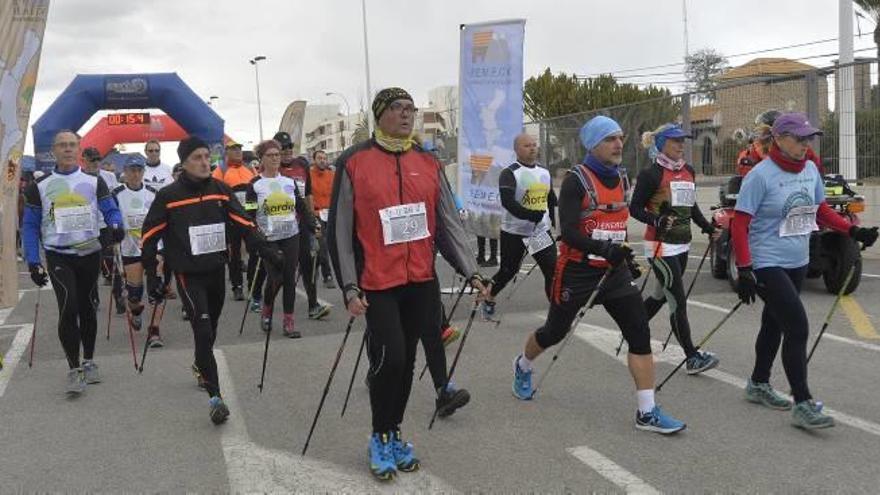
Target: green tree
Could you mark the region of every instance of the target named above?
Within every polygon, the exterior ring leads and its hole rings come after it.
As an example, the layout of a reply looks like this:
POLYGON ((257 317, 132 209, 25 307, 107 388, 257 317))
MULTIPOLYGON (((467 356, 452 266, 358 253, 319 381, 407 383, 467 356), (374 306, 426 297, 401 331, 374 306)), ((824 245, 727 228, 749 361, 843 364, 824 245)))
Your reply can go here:
POLYGON ((360 117, 356 125, 354 132, 352 136, 352 145, 354 145, 366 141, 370 138, 369 130, 369 126, 366 112, 362 110, 359 113, 360 117))
POLYGON ((714 91, 716 84, 715 76, 719 75, 727 69, 729 64, 727 58, 713 49, 703 49, 685 57, 685 74, 688 81, 688 90, 700 93, 707 99, 714 100, 714 91))
POLYGON ((855 5, 875 23, 875 28, 873 34, 873 39, 877 48, 877 55, 880 59, 880 0, 854 0, 855 5))

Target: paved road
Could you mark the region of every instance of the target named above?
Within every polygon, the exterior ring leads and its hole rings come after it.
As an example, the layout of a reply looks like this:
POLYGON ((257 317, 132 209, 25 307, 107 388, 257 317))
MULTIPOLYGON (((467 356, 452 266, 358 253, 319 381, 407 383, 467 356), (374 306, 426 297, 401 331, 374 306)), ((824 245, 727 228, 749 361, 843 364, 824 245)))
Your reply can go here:
MULTIPOLYGON (((633 428, 634 394, 626 366, 612 352, 620 336, 602 310, 590 311, 535 402, 522 403, 510 394, 511 362, 529 332, 540 325, 547 308, 537 270, 508 302, 499 303, 502 325, 476 321, 461 359, 457 382, 471 391, 472 404, 427 431, 433 404, 429 379, 415 385, 403 431, 414 440, 424 468, 389 485, 376 484, 367 473, 366 450, 369 426, 369 405, 361 369, 345 419, 338 416, 363 329, 362 320, 355 325, 307 458, 298 456, 346 323, 337 290, 319 292, 336 307, 326 322, 297 321, 305 337, 295 341, 272 335, 266 388, 261 395, 256 388, 264 339, 252 314, 243 336, 236 335, 243 303, 227 300, 217 347, 223 389, 232 411, 230 422, 217 428, 208 421, 206 395, 197 389, 188 368, 192 360, 192 334, 179 315, 179 301, 171 301, 163 325, 167 348, 150 352, 143 375, 135 374, 122 318, 113 316, 110 342, 105 339, 107 287, 101 287, 100 337, 96 357, 106 379, 75 400, 67 399, 62 391, 66 367, 54 328, 57 314, 51 291, 43 291, 34 367, 28 369, 26 349, 37 291, 23 291, 18 307, 0 313, 0 348, 8 364, 0 374, 0 443, 3 447, 0 491, 209 492, 245 491, 550 492, 876 492, 880 477, 875 461, 880 448, 880 382, 876 380, 880 350, 880 260, 865 261, 867 275, 855 296, 838 312, 810 367, 811 389, 837 416, 838 427, 812 434, 789 426, 789 414, 760 408, 742 400, 742 386, 751 369, 761 304, 741 310, 707 345, 722 358, 718 369, 699 377, 677 376, 657 396, 665 408, 689 423, 687 431, 670 439, 633 428)), ((703 268, 689 307, 694 335, 700 338, 736 302, 725 281, 714 280, 703 268)), ((803 295, 815 334, 833 299, 816 279, 807 283, 803 295)), ((657 347, 658 375, 666 375, 682 355, 677 345, 661 353, 657 347)), ((653 338, 661 342, 670 328, 664 309, 653 322, 653 338)), ((773 381, 780 390, 788 390, 779 363, 773 381)), ((441 280, 447 288, 455 281, 442 261, 441 280)), ((463 327, 468 303, 463 303, 455 319, 463 327)), ((550 363, 549 354, 537 360, 538 374, 550 363)), ((297 314, 305 314, 304 297, 297 300, 297 314)), ((21 288, 33 287, 24 274, 21 288)))

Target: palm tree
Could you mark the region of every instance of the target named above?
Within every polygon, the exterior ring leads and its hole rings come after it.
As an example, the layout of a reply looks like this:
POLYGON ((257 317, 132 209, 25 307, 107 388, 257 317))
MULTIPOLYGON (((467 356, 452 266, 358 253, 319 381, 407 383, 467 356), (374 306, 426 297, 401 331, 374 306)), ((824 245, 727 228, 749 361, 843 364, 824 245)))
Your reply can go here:
POLYGON ((369 130, 369 126, 366 113, 362 110, 359 112, 360 116, 354 132, 352 136, 352 144, 357 144, 361 142, 366 141, 370 138, 369 130))
POLYGON ((873 34, 873 39, 877 47, 877 55, 880 59, 880 0, 853 0, 854 2, 864 14, 872 19, 875 24, 875 28, 873 34))

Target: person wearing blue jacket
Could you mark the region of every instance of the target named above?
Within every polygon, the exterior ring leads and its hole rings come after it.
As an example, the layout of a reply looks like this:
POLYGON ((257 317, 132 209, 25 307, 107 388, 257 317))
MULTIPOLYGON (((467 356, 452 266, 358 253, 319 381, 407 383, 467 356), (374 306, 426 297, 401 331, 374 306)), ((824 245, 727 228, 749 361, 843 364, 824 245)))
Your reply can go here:
POLYGON ((31 278, 38 287, 43 287, 51 280, 59 308, 58 333, 69 367, 66 390, 70 395, 78 395, 85 390, 86 385, 101 382, 98 368, 93 359, 97 333, 97 282, 100 271, 100 254, 103 246, 120 243, 125 237, 121 214, 103 178, 83 173, 78 164, 80 153, 80 137, 71 130, 62 130, 55 135, 51 149, 57 163, 55 169, 32 183, 25 190, 25 207, 22 222, 22 240, 31 278), (48 272, 43 266, 40 256, 40 244, 44 250, 48 272), (80 345, 83 358, 80 362, 80 345), (107 227, 101 228, 101 220, 107 227))

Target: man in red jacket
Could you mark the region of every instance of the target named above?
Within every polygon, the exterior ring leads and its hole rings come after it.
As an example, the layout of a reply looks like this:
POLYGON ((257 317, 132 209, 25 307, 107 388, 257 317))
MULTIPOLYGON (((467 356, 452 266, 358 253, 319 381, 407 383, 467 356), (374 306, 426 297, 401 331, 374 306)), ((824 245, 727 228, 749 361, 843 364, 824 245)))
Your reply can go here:
MULTIPOLYGON (((328 242, 336 276, 351 316, 365 315, 370 333, 368 352, 371 365, 370 399, 372 414, 372 434, 369 447, 371 471, 379 480, 391 480, 398 471, 411 472, 420 467, 411 444, 401 440, 400 430, 411 388, 416 347, 420 338, 440 338, 439 288, 435 273, 435 249, 485 297, 486 291, 472 254, 442 167, 435 157, 418 146, 413 139, 413 123, 416 110, 410 95, 400 88, 387 88, 377 94, 372 107, 377 126, 373 139, 347 149, 337 161, 328 225, 328 242)), ((442 395, 447 387, 444 383, 437 392, 442 395)))

